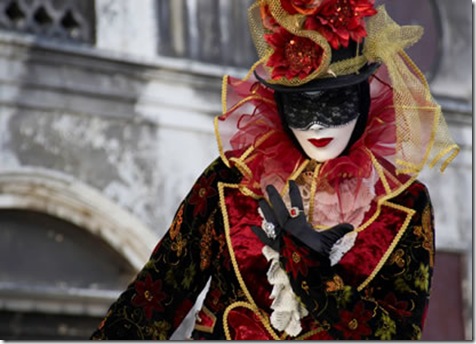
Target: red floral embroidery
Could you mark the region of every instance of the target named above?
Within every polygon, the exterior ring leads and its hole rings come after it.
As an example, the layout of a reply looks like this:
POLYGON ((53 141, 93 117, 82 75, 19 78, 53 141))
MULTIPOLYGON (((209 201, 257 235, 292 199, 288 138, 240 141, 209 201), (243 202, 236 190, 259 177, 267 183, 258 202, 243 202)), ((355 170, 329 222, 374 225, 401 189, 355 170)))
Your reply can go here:
POLYGON ((195 206, 193 212, 193 216, 197 216, 199 213, 202 217, 206 214, 207 206, 207 199, 212 197, 216 195, 217 193, 216 189, 212 185, 215 179, 215 175, 214 173, 207 177, 204 175, 199 179, 192 189, 190 198, 189 203, 195 206))
POLYGON ((271 45, 274 50, 266 65, 273 68, 271 78, 276 79, 283 77, 290 79, 297 77, 303 79, 317 69, 321 65, 323 51, 322 47, 317 44, 309 38, 296 36, 281 27, 280 29, 271 34, 264 35, 265 40, 271 45))
POLYGON ((153 281, 151 276, 148 274, 145 279, 145 281, 136 281, 135 286, 136 294, 132 300, 133 304, 140 307, 144 310, 146 318, 151 319, 153 310, 159 312, 164 310, 162 302, 166 296, 162 289, 162 281, 160 280, 153 281))
POLYGON ((292 274, 293 279, 297 279, 297 276, 300 275, 306 277, 308 274, 308 268, 317 266, 319 264, 317 260, 309 259, 305 259, 308 255, 304 253, 303 249, 300 247, 299 252, 292 240, 284 237, 285 244, 283 245, 281 255, 289 260, 287 265, 286 263, 286 270, 292 274))
POLYGON ((366 35, 364 17, 371 16, 377 13, 373 6, 374 0, 329 0, 324 2, 317 10, 314 15, 307 17, 304 27, 309 30, 315 30, 321 33, 331 45, 333 49, 337 49, 342 46, 347 47, 350 39, 360 43, 366 35))
POLYGON ((400 316, 404 316, 406 317, 411 316, 411 312, 407 311, 408 307, 408 302, 406 301, 401 301, 397 300, 396 296, 394 293, 390 293, 385 296, 385 297, 381 304, 384 307, 389 311, 396 314, 400 316))
POLYGON ((355 308, 351 311, 343 309, 339 312, 340 322, 334 326, 336 329, 342 332, 344 339, 358 340, 369 336, 372 332, 371 328, 367 324, 372 317, 372 312, 364 308, 364 302, 360 302, 355 305, 355 308))

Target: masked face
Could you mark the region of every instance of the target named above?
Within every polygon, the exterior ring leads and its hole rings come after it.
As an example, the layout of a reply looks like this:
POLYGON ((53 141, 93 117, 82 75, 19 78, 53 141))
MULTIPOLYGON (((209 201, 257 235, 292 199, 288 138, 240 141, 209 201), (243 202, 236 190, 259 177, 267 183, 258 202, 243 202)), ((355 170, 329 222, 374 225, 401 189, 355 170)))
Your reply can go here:
POLYGON ((283 111, 285 120, 305 153, 311 158, 319 162, 323 162, 337 157, 344 151, 348 144, 356 125, 359 114, 359 92, 356 86, 324 91, 282 94, 283 100, 283 111))
POLYGON ((312 125, 309 129, 303 130, 291 128, 291 130, 302 148, 308 157, 317 161, 322 162, 338 157, 345 149, 349 141, 358 119, 355 119, 342 126, 331 128, 327 128, 317 124, 312 125))

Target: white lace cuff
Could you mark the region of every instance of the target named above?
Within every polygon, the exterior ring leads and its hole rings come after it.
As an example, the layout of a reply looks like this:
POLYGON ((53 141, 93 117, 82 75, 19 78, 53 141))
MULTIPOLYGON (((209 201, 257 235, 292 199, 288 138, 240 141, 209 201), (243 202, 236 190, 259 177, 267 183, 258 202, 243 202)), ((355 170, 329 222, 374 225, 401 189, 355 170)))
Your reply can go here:
POLYGON ((330 265, 333 266, 339 262, 343 255, 353 247, 358 233, 354 231, 348 233, 341 238, 335 243, 331 249, 329 257, 330 261, 330 265))
POLYGON ((268 246, 264 246, 262 252, 266 259, 271 262, 267 275, 269 281, 273 288, 270 298, 273 299, 271 307, 273 311, 270 318, 272 326, 279 331, 284 331, 289 335, 294 337, 298 335, 302 330, 300 319, 308 315, 308 311, 304 306, 297 298, 292 289, 286 272, 280 267, 279 260, 279 253, 268 246))

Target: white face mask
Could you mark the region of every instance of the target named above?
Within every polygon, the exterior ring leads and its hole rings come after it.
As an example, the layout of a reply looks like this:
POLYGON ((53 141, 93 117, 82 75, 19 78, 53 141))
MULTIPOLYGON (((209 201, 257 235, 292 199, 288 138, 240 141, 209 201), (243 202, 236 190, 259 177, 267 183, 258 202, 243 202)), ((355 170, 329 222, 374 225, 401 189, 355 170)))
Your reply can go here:
POLYGON ((327 127, 317 124, 312 125, 309 129, 304 130, 300 129, 290 128, 302 148, 308 157, 319 162, 323 162, 338 157, 344 150, 347 146, 357 122, 357 118, 356 118, 345 124, 337 127, 327 127))

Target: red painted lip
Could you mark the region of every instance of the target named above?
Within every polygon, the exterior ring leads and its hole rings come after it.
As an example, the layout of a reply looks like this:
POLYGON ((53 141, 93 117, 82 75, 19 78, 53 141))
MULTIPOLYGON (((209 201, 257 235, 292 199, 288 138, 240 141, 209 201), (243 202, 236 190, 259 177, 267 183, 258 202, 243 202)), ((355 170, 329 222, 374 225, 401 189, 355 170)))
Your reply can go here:
POLYGON ((314 145, 316 147, 321 148, 326 146, 334 139, 332 138, 323 138, 321 139, 309 139, 308 141, 314 145))

